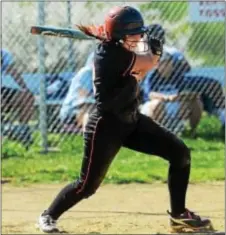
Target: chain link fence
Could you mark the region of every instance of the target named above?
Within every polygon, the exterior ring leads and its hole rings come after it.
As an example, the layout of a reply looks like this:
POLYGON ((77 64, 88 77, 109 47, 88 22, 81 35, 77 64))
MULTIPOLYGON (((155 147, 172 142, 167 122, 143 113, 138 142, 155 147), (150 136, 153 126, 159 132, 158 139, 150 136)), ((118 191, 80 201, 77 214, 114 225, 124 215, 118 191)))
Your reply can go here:
MULTIPOLYGON (((7 140, 12 140, 22 143, 27 149, 38 145, 45 153, 52 147, 58 147, 60 143, 69 142, 71 137, 82 134, 82 128, 87 118, 87 113, 93 109, 94 105, 92 90, 92 55, 95 45, 95 40, 87 40, 81 41, 64 38, 34 36, 30 34, 30 26, 35 25, 50 25, 69 28, 75 28, 75 24, 101 24, 104 14, 117 3, 93 2, 86 1, 82 2, 63 1, 59 2, 40 2, 23 1, 19 2, 2 2, 2 14, 1 87, 1 107, 2 133, 3 143, 7 140)), ((141 112, 151 117, 177 134, 181 133, 189 121, 192 131, 196 129, 203 112, 215 115, 224 127, 224 96, 223 92, 224 78, 225 33, 224 21, 195 22, 190 19, 190 7, 189 2, 127 2, 117 2, 118 5, 128 5, 136 7, 142 12, 146 24, 161 24, 165 30, 165 52, 158 68, 150 72, 140 84, 141 92, 141 112)), ((208 11, 214 7, 207 4, 207 15, 210 19, 217 14, 225 16, 225 11, 208 11)))

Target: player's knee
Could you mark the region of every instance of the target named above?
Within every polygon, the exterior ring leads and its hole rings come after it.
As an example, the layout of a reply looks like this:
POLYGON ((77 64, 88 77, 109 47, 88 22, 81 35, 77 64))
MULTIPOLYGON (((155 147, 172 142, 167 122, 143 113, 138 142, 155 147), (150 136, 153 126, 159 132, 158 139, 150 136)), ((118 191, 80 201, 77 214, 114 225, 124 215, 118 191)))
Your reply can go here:
POLYGON ((190 165, 191 161, 191 157, 190 150, 187 146, 184 146, 182 151, 181 154, 181 160, 179 165, 181 166, 179 167, 183 167, 182 168, 187 166, 190 165))
POLYGON ((95 193, 96 192, 96 188, 91 185, 92 184, 87 184, 84 179, 80 178, 74 182, 74 186, 73 187, 75 188, 76 192, 76 194, 78 194, 82 197, 80 198, 84 198, 84 199, 89 197, 95 193))
POLYGON ((82 195, 83 193, 83 198, 88 198, 96 193, 97 190, 100 184, 98 180, 95 181, 91 183, 86 184, 84 188, 83 189, 83 190, 82 195))
POLYGON ((185 145, 184 144, 180 151, 178 151, 178 158, 174 161, 169 162, 172 163, 170 164, 178 168, 183 168, 189 166, 191 163, 191 158, 190 149, 185 145))
POLYGON ((97 188, 92 188, 88 189, 85 189, 83 193, 83 197, 86 198, 88 198, 96 193, 97 188))
POLYGON ((96 193, 96 192, 100 185, 102 181, 102 178, 101 177, 97 177, 94 179, 86 181, 82 179, 79 180, 79 184, 77 188, 80 189, 77 191, 82 194, 82 198, 88 198, 96 193))
POLYGON ((183 157, 182 166, 184 167, 191 164, 191 154, 190 150, 186 145, 185 151, 184 149, 183 157))

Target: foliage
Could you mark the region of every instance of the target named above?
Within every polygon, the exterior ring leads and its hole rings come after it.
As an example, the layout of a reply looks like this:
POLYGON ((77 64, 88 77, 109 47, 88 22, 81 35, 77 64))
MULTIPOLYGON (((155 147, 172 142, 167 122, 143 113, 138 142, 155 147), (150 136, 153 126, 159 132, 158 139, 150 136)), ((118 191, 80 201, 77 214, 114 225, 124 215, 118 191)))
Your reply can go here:
POLYGON ((144 13, 147 24, 153 23, 153 22, 162 24, 165 28, 167 33, 168 38, 168 42, 175 45, 176 47, 180 47, 186 51, 191 60, 195 60, 199 59, 203 65, 208 66, 223 66, 224 64, 225 48, 224 50, 225 33, 225 29, 224 22, 202 23, 191 23, 188 21, 189 7, 188 2, 161 2, 155 1, 157 2, 144 3, 140 6, 142 13, 144 13))
MULTIPOLYGON (((53 183, 67 181, 71 181, 78 177, 81 165, 83 153, 83 141, 81 136, 74 136, 67 139, 62 143, 58 152, 49 152, 47 155, 41 154, 37 151, 37 143, 28 152, 19 144, 7 141, 3 146, 2 177, 9 179, 14 183, 20 184, 25 183, 42 183, 46 182, 53 183)), ((209 181, 224 180, 224 142, 219 139, 219 122, 214 118, 208 117, 204 117, 199 126, 198 131, 198 137, 195 139, 191 139, 185 136, 183 138, 186 144, 191 148, 192 156, 192 163, 191 182, 204 182, 209 181)), ((104 181, 106 183, 130 183, 134 182, 149 183, 156 181, 166 182, 167 176, 167 162, 157 157, 143 154, 126 149, 122 149, 115 159, 104 181)), ((54 139, 53 136, 50 136, 50 141, 54 139)))

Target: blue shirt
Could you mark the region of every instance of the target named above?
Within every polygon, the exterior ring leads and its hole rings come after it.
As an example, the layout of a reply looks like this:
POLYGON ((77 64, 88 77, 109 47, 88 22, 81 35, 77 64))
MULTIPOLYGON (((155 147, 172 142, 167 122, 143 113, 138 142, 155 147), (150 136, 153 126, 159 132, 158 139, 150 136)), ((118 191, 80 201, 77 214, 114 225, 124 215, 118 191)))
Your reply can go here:
POLYGON ((72 79, 69 90, 64 101, 63 102, 60 112, 60 116, 63 122, 66 119, 75 117, 81 110, 81 105, 88 104, 94 104, 95 102, 93 93, 92 74, 92 67, 93 66, 89 65, 80 69, 80 70, 72 79))
POLYGON ((89 66, 93 64, 94 58, 94 52, 92 52, 88 57, 86 61, 85 66, 89 66))
POLYGON ((14 59, 13 55, 9 51, 5 49, 1 49, 1 72, 2 76, 1 83, 1 87, 9 88, 11 89, 18 90, 22 90, 22 89, 11 75, 7 74, 6 70, 7 72, 8 67, 14 63, 14 59))
POLYGON ((14 61, 13 56, 10 52, 5 49, 1 49, 1 70, 3 74, 9 66, 13 64, 14 61))
POLYGON ((173 47, 170 47, 164 46, 163 54, 161 58, 160 63, 161 65, 161 62, 166 61, 172 62, 173 69, 172 72, 168 78, 164 78, 158 71, 157 69, 151 70, 146 76, 141 84, 141 88, 143 97, 143 102, 150 100, 149 98, 149 94, 151 91, 155 92, 159 92, 167 95, 174 94, 178 94, 178 93, 182 88, 183 82, 183 78, 184 74, 190 70, 190 66, 187 61, 182 52, 173 47))

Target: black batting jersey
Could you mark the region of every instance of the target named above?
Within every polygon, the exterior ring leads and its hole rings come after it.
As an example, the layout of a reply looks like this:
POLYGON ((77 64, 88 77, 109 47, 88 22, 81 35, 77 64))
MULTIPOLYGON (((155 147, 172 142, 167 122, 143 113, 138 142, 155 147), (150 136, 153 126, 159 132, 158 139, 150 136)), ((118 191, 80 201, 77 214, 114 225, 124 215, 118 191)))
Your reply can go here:
POLYGON ((139 91, 139 87, 137 82, 135 78, 131 74, 131 70, 135 62, 136 54, 124 48, 120 43, 110 42, 103 42, 98 44, 95 51, 94 60, 94 73, 93 80, 94 90, 97 108, 101 112, 108 112, 123 116, 124 113, 128 114, 129 112, 133 112, 138 110, 139 102, 138 96, 139 91))

